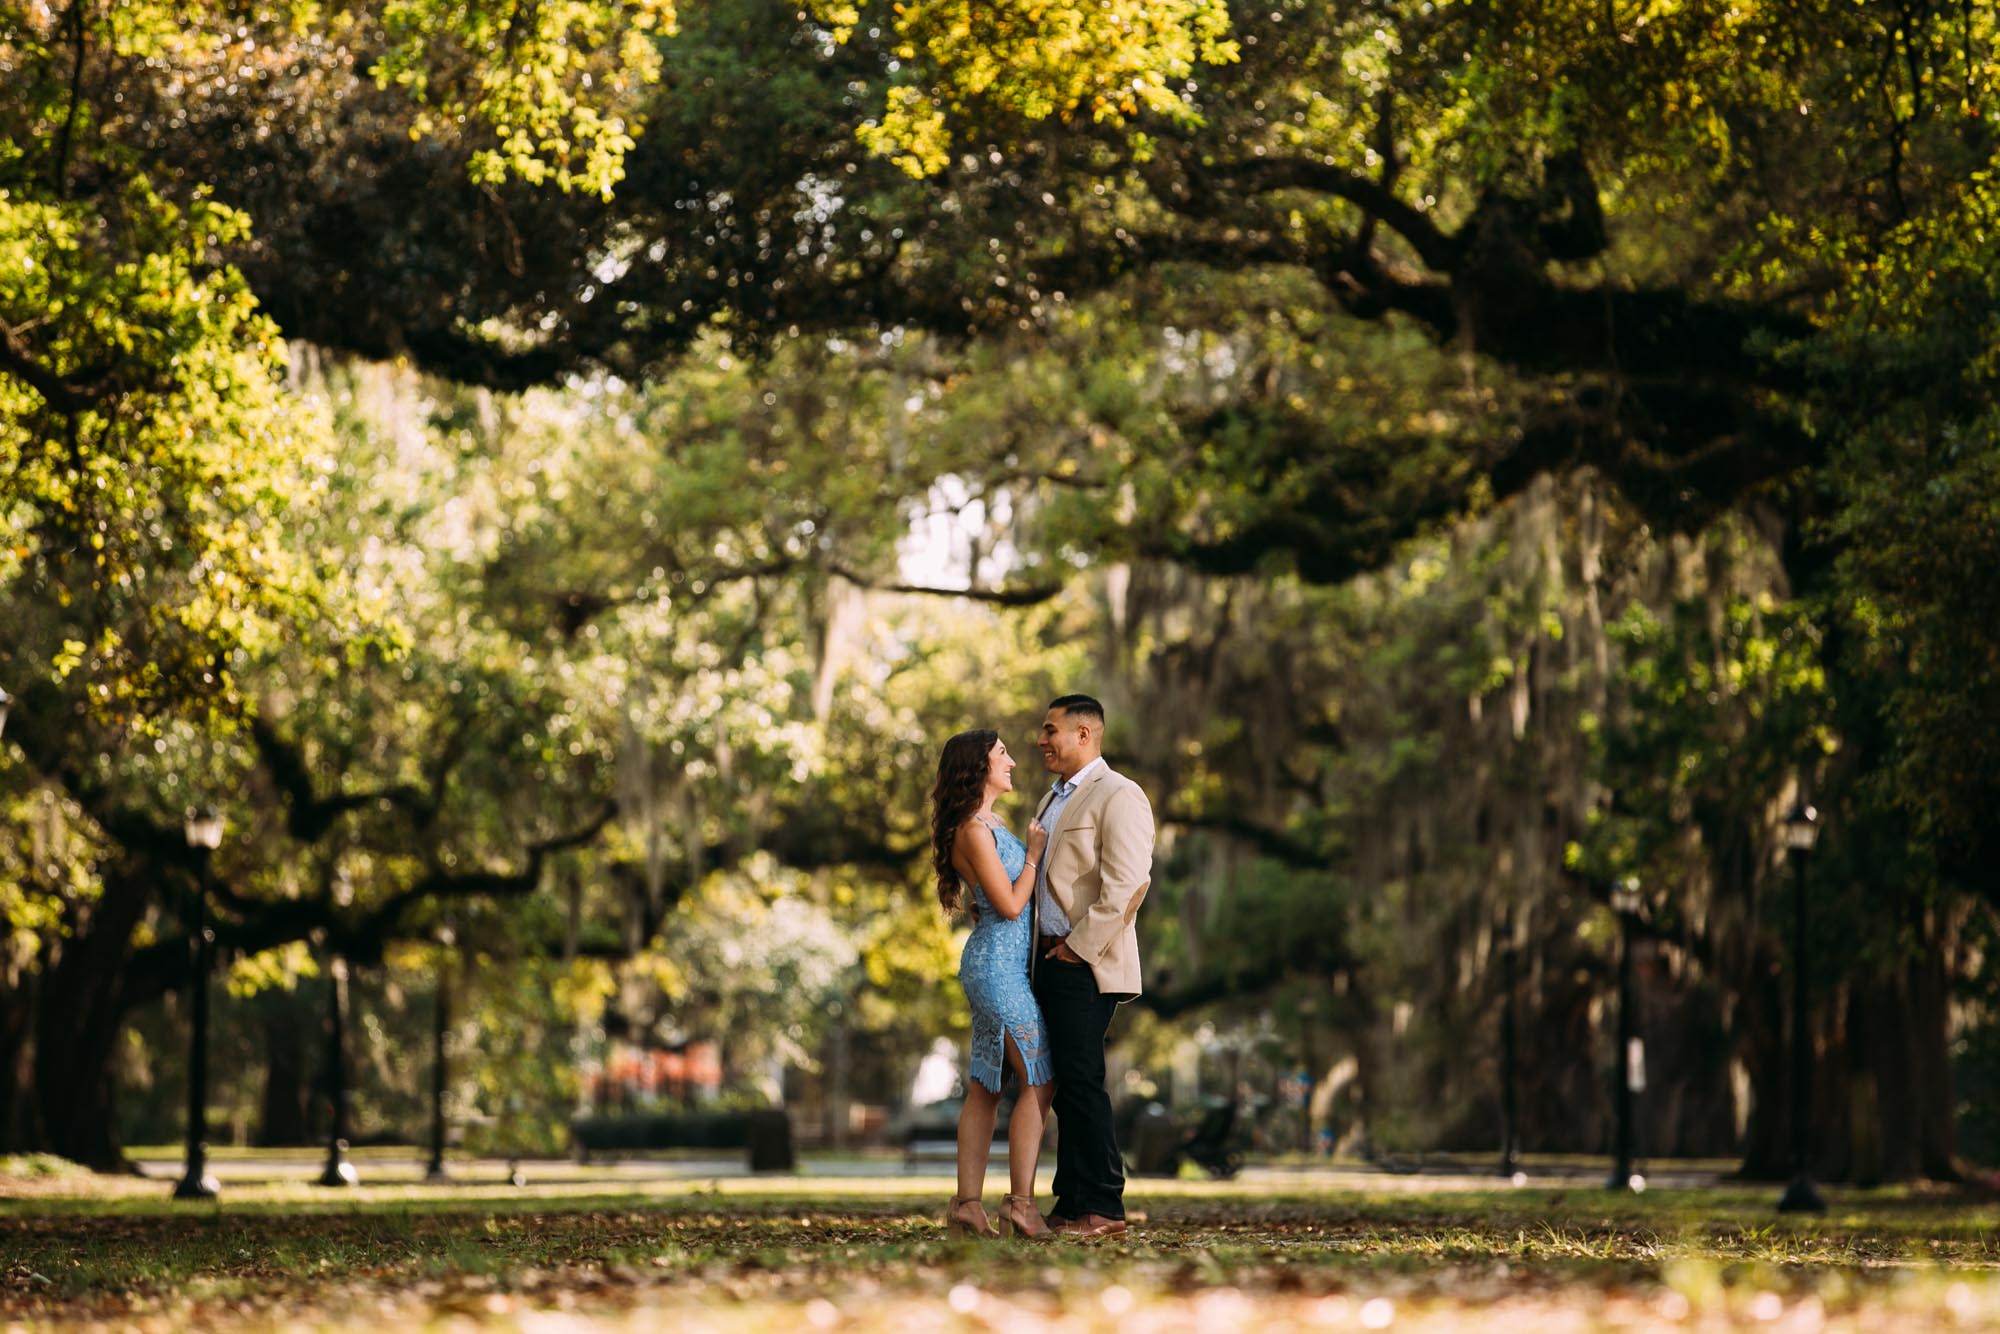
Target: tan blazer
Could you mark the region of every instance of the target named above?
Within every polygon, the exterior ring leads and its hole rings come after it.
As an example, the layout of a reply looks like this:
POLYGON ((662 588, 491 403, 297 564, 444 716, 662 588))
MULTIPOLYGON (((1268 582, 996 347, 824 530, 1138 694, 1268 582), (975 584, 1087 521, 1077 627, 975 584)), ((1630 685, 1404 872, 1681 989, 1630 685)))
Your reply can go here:
MULTIPOLYGON (((1041 873, 1054 899, 1072 925, 1067 944, 1091 966, 1100 992, 1129 999, 1141 993, 1141 973, 1134 919, 1150 885, 1155 829, 1150 803, 1138 784, 1102 765, 1086 778, 1064 807, 1057 830, 1043 854, 1041 873)), ((1051 797, 1045 797, 1036 812, 1039 820, 1051 797)))

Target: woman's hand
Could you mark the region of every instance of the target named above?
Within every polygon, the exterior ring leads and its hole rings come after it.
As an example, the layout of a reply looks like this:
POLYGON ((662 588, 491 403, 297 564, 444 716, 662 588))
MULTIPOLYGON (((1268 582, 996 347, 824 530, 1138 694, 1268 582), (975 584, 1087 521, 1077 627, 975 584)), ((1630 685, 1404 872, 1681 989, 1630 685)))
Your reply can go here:
POLYGON ((1026 847, 1029 860, 1039 862, 1049 836, 1049 831, 1037 820, 1032 820, 1029 826, 1026 847))

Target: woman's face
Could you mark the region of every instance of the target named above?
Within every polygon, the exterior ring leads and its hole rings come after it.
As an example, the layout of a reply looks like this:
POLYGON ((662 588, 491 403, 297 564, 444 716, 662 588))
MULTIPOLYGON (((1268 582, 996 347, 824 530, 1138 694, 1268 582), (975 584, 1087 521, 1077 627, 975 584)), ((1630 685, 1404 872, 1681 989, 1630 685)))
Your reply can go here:
POLYGON ((989 753, 987 779, 987 787, 996 793, 1004 793, 1014 790, 1011 775, 1016 763, 1007 750, 1004 741, 996 741, 989 753))

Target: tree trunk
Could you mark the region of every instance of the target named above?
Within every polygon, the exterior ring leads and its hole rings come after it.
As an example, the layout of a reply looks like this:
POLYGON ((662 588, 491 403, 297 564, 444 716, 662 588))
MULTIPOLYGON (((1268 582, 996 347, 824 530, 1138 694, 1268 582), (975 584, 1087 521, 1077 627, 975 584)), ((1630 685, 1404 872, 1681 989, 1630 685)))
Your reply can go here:
POLYGON ((1590 1021, 1591 1001, 1601 980, 1569 969, 1543 968, 1539 995, 1524 991, 1522 1008, 1520 1149, 1524 1152, 1604 1152, 1612 1139, 1607 1071, 1598 1054, 1605 1048, 1590 1021))
POLYGON ((35 973, 23 971, 0 997, 0 1153, 30 1152, 43 1147, 31 1091, 29 1037, 32 1030, 39 979, 35 973))
POLYGON ((1738 1052, 1749 1077, 1750 1093, 1742 1150, 1744 1159, 1736 1175, 1751 1181, 1782 1181, 1790 1176, 1790 1067, 1783 988, 1784 976, 1768 947, 1755 949, 1740 996, 1738 1052))
POLYGON ((1718 1157, 1732 1155, 1738 1147, 1730 1044, 1720 1004, 1720 987, 1691 970, 1675 971, 1664 947, 1642 942, 1635 958, 1636 1035, 1642 1040, 1645 1087, 1637 1096, 1635 1113, 1640 1157, 1718 1157))
POLYGON ((1957 1095, 1952 1073, 1950 1042, 1951 969, 1948 951, 1933 937, 1911 962, 1909 992, 1911 1025, 1908 1042, 1922 1095, 1917 1104, 1915 1171, 1932 1180, 1960 1181, 1957 1159, 1957 1095))
MULTIPOLYGON (((1925 940, 1887 971, 1859 978, 1816 1006, 1814 1076, 1808 1097, 1810 1169, 1817 1180, 1869 1186, 1914 1179, 1958 1180, 1954 1102, 1949 1053, 1949 975, 1944 951, 1934 941, 1925 940)), ((1746 1035, 1745 1056, 1751 1070, 1753 1097, 1741 1178, 1780 1181, 1791 1175, 1789 1029, 1774 1046, 1763 1029, 1746 1035)), ((1777 996, 1765 996, 1775 1015, 1777 996)))
POLYGON ((133 1171, 118 1142, 111 1063, 126 1010, 121 990, 133 932, 147 899, 127 866, 106 875, 102 895, 92 903, 70 903, 65 910, 67 934, 51 942, 45 955, 41 1000, 36 1013, 32 1069, 33 1093, 40 1115, 43 1143, 51 1151, 102 1172, 133 1171))
POLYGON ((305 1145, 313 1142, 308 1122, 311 1099, 307 1054, 311 1047, 308 1028, 300 1022, 297 996, 286 991, 263 997, 260 1026, 264 1040, 266 1073, 255 1144, 268 1147, 305 1145))
POLYGON ((1826 1086, 1836 1094, 1829 1109, 1829 1142, 1816 1157, 1816 1167, 1832 1180, 1850 1180, 1862 1186, 1919 1178, 1958 1180, 1948 1029, 1949 980, 1943 951, 1926 938, 1890 972, 1869 979, 1851 989, 1838 1053, 1830 1053, 1829 1067, 1843 1072, 1845 1082, 1826 1086))

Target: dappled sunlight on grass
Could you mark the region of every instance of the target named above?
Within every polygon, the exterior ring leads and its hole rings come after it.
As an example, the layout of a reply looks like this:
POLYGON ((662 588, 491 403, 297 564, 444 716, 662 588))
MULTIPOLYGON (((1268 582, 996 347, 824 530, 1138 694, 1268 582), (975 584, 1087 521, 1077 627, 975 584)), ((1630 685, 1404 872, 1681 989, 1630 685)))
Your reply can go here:
POLYGON ((1120 1244, 1047 1246, 947 1241, 935 1218, 946 1183, 925 1177, 764 1178, 454 1187, 372 1186, 334 1196, 291 1182, 232 1190, 218 1206, 174 1206, 158 1182, 84 1184, 89 1194, 19 1197, 0 1203, 0 1319, 118 1323, 486 1326, 546 1330, 571 1326, 811 1330, 817 1328, 1016 1328, 1029 1324, 1078 1329, 1442 1328, 1470 1320, 1516 1329, 1750 1326, 1783 1330, 1942 1329, 2000 1319, 2000 1205, 1927 1190, 1838 1195, 1825 1218, 1777 1218, 1768 1189, 1739 1187, 1623 1194, 1588 1188, 1512 1188, 1352 1189, 1361 1174, 1267 1174, 1246 1182, 1134 1181, 1134 1236, 1120 1244))

